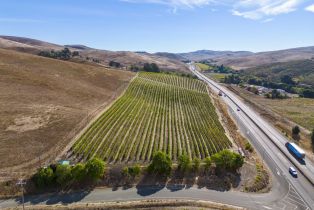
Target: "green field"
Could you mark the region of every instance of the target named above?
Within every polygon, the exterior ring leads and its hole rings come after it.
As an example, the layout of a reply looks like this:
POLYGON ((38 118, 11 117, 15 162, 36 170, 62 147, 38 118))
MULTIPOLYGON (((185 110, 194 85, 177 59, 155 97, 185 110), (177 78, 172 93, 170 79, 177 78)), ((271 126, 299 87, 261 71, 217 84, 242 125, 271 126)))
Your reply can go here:
POLYGON ((224 81, 225 76, 229 74, 221 73, 207 73, 204 75, 208 76, 208 77, 213 79, 218 82, 224 81))
POLYGON ((95 121, 75 143, 72 150, 76 156, 86 159, 96 156, 113 163, 118 162, 132 162, 136 161, 145 162, 151 159, 154 151, 161 150, 167 152, 175 161, 180 154, 187 153, 191 158, 196 157, 203 158, 215 153, 225 148, 229 148, 231 143, 226 136, 224 129, 220 123, 204 83, 195 79, 173 75, 158 73, 153 73, 141 72, 130 84, 124 95, 117 100, 106 112, 95 121))
POLYGON ((202 71, 210 70, 212 68, 210 66, 202 63, 196 63, 196 64, 201 70, 202 71))

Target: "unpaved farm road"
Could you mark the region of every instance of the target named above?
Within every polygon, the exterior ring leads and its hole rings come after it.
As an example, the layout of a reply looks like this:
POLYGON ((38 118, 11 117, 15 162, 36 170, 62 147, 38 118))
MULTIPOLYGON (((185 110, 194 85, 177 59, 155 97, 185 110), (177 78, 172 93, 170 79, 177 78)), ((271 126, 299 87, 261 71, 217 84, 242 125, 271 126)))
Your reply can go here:
MULTIPOLYGON (((242 105, 241 102, 236 103, 228 97, 235 97, 226 90, 224 99, 243 134, 247 137, 254 146, 270 169, 271 171, 272 187, 270 192, 261 194, 245 193, 234 191, 228 191, 222 192, 204 188, 190 187, 179 185, 174 186, 146 187, 135 187, 127 189, 120 189, 114 190, 106 188, 102 189, 95 189, 89 192, 85 191, 67 194, 54 194, 34 196, 27 196, 25 199, 26 205, 46 204, 47 205, 59 204, 84 203, 94 203, 110 201, 119 201, 147 199, 189 199, 210 201, 244 207, 250 209, 256 209, 260 210, 265 209, 302 209, 300 210, 314 209, 314 188, 310 181, 304 175, 300 173, 297 179, 291 177, 288 171, 288 167, 292 165, 297 166, 298 170, 303 169, 311 172, 312 168, 312 164, 306 159, 307 165, 296 165, 297 163, 287 155, 282 147, 284 137, 281 137, 275 130, 271 130, 272 137, 279 141, 274 143, 244 112, 253 112, 242 105), (239 106, 242 111, 236 111, 239 106), (274 145, 278 143, 281 146, 274 145)), ((0 208, 15 207, 21 204, 20 198, 14 199, 0 200, 0 208)), ((191 63, 190 68, 195 74, 206 82, 214 91, 218 91, 216 84, 212 81, 207 79, 197 72, 194 65, 191 63)), ((260 117, 255 114, 255 118, 260 117)), ((270 129, 268 124, 266 129, 270 129)))

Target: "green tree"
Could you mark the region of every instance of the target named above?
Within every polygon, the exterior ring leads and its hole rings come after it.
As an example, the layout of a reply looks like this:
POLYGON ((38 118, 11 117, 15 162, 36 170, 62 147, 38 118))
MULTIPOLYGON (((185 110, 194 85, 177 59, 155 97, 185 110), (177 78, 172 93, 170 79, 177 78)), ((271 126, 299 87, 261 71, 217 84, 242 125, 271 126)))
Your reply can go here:
POLYGON ((188 171, 191 167, 191 159, 185 154, 181 154, 183 155, 179 156, 178 161, 178 167, 180 171, 184 172, 188 171))
POLYGON ((170 158, 166 153, 159 151, 157 151, 153 156, 153 157, 152 161, 148 167, 148 171, 152 173, 158 174, 160 175, 169 176, 171 172, 172 166, 172 162, 170 158))
POLYGON ((293 127, 292 130, 292 134, 295 135, 299 135, 300 131, 300 129, 297 125, 293 127))
POLYGON ((200 166, 201 160, 199 158, 195 157, 193 160, 193 170, 196 172, 198 172, 200 168, 200 166))
POLYGON ((141 171, 141 167, 137 164, 133 166, 128 168, 128 172, 133 178, 139 175, 140 175, 141 171))
POLYGON ((72 166, 71 172, 73 180, 79 182, 83 180, 86 176, 86 174, 85 165, 81 163, 76 164, 73 168, 72 166))
POLYGON ((45 168, 38 169, 40 170, 35 174, 34 179, 36 186, 40 188, 47 187, 52 185, 55 177, 53 170, 49 167, 45 168))
POLYGON ((87 177, 91 179, 92 181, 96 181, 101 178, 104 174, 105 173, 105 169, 106 165, 104 161, 98 158, 94 158, 90 160, 86 163, 86 169, 87 177))
POLYGON ((210 169, 212 162, 211 158, 210 157, 206 157, 204 160, 205 164, 205 168, 206 170, 210 169))
POLYGON ((244 159, 240 154, 234 153, 233 154, 233 159, 231 169, 236 170, 241 167, 242 167, 244 163, 244 159))
POLYGON ((236 170, 242 166, 244 162, 242 155, 237 154, 226 149, 221 151, 220 152, 215 154, 212 156, 212 160, 218 168, 226 170, 236 170))
POLYGON ((69 183, 72 179, 71 169, 69 165, 63 165, 59 164, 58 166, 57 164, 55 175, 56 173, 56 180, 59 185, 63 186, 69 183))

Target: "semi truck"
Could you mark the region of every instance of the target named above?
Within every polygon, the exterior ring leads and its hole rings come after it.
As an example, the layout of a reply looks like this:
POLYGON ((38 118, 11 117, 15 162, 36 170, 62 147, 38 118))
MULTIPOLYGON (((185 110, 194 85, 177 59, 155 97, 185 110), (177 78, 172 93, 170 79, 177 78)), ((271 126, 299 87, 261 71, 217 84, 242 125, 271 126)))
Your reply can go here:
POLYGON ((302 160, 304 157, 305 159, 305 153, 299 146, 294 143, 289 142, 285 144, 287 145, 286 146, 291 153, 292 153, 298 158, 302 160))

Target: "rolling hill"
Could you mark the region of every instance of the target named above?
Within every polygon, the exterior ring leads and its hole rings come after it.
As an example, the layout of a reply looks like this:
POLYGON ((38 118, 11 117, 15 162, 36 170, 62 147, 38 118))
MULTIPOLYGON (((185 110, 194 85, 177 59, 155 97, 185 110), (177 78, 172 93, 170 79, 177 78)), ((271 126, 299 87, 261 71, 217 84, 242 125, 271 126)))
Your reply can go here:
POLYGON ((95 115, 101 111, 110 103, 123 92, 135 74, 131 72, 110 69, 103 67, 58 60, 33 55, 9 50, 0 49, 0 161, 0 172, 9 172, 5 168, 11 166, 16 166, 20 164, 38 164, 39 156, 42 162, 47 159, 53 159, 69 142, 95 115))
POLYGON ((255 53, 246 51, 214 51, 204 50, 187 53, 179 53, 178 55, 187 59, 195 61, 208 60, 213 64, 229 66, 237 70, 250 68, 262 65, 265 65, 273 63, 285 62, 301 60, 310 59, 314 57, 314 47, 303 47, 297 48, 283 50, 264 52, 255 53))
POLYGON ((308 59, 306 60, 301 60, 285 62, 275 63, 263 65, 251 68, 246 69, 245 71, 246 73, 260 77, 266 78, 271 81, 275 82, 279 82, 281 77, 288 75, 292 76, 295 79, 302 83, 314 86, 314 59, 308 59))
POLYGON ((64 47, 68 47, 72 51, 78 51, 81 55, 72 61, 86 62, 89 60, 97 59, 100 62, 96 64, 108 66, 109 62, 112 61, 118 62, 125 67, 129 67, 133 65, 142 66, 146 63, 155 63, 162 69, 172 71, 176 71, 188 73, 189 71, 187 67, 180 61, 176 59, 163 56, 162 55, 146 53, 139 53, 128 51, 112 51, 95 49, 82 45, 59 45, 46 42, 38 40, 21 37, 7 36, 0 36, 0 48, 5 49, 15 50, 21 52, 29 53, 37 55, 40 51, 62 50, 64 47))

